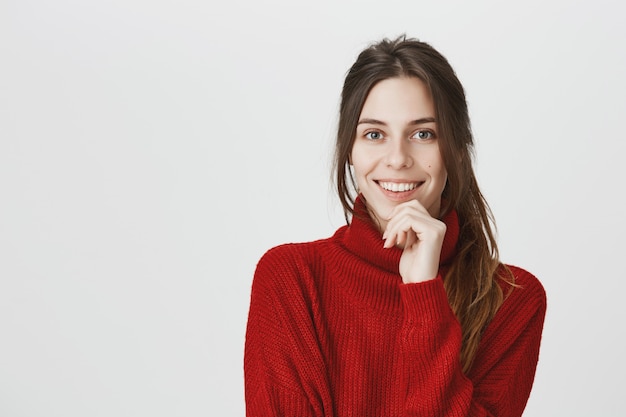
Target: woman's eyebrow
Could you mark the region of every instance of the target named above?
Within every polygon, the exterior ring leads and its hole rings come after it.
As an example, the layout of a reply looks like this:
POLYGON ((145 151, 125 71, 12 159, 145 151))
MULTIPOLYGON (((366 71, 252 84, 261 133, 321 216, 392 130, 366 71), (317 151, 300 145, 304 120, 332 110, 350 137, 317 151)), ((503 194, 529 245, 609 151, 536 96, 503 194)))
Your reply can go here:
MULTIPOLYGON (((370 124, 387 126, 387 123, 384 122, 376 119, 369 118, 366 118, 359 120, 357 125, 364 124, 370 124)), ((433 117, 424 117, 426 118, 422 118, 414 120, 408 123, 410 125, 418 125, 428 123, 436 123, 436 119, 433 117)))
POLYGON ((436 119, 433 117, 427 117, 423 118, 417 119, 409 123, 411 125, 416 125, 428 123, 436 123, 436 119))

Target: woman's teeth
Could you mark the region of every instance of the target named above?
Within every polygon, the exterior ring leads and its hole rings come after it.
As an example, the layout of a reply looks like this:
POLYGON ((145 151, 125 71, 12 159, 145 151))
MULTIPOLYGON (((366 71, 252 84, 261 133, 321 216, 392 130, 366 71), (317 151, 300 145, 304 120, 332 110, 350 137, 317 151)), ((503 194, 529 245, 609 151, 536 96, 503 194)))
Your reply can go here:
POLYGON ((414 189, 420 184, 418 183, 406 183, 386 182, 379 182, 379 185, 386 190, 394 192, 400 192, 409 191, 414 189))

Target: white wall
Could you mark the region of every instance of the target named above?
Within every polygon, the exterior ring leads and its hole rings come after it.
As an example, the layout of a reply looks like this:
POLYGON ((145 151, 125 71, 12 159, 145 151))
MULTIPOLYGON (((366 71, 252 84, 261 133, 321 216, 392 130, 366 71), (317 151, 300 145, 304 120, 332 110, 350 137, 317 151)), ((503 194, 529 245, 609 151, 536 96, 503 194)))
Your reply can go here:
POLYGON ((242 356, 250 284, 257 259, 271 246, 288 241, 305 241, 330 235, 343 221, 328 183, 333 132, 342 78, 360 50, 371 41, 405 32, 433 44, 451 61, 467 90, 478 146, 477 168, 481 184, 498 220, 503 259, 536 273, 547 288, 549 304, 538 374, 525 416, 624 416, 626 405, 622 392, 626 360, 623 253, 626 224, 623 218, 626 82, 624 6, 616 0, 495 2, 343 1, 235 1, 218 4, 197 0, 136 0, 82 1, 4 0, 0 5, 0 416, 240 416, 244 415, 242 356))

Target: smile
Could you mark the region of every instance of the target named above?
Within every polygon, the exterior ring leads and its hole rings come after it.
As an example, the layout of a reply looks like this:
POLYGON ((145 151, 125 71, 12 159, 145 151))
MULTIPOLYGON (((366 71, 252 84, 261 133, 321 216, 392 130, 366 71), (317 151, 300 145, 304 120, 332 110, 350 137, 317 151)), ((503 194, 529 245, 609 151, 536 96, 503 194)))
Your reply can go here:
POLYGON ((395 192, 402 192, 411 191, 418 187, 418 186, 422 184, 421 182, 408 182, 404 183, 392 182, 383 182, 381 181, 377 183, 384 189, 388 191, 395 192))

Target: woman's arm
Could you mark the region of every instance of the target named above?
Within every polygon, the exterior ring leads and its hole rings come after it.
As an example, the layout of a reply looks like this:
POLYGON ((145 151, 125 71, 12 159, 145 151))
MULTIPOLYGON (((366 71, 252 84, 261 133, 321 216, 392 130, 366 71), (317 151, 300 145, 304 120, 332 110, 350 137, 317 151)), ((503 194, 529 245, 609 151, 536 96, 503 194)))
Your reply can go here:
POLYGON ((520 269, 515 269, 519 285, 503 304, 486 331, 469 377, 462 372, 460 357, 462 345, 462 332, 460 324, 450 307, 441 276, 436 273, 446 228, 440 220, 432 218, 428 212, 417 200, 397 205, 390 215, 384 235, 386 248, 398 243, 404 247, 399 267, 403 282, 400 289, 404 308, 403 326, 400 338, 402 346, 405 382, 407 387, 406 410, 408 416, 438 416, 455 417, 478 416, 519 416, 525 407, 534 377, 545 313, 545 292, 535 277, 520 269))
POLYGON ((244 364, 246 411, 248 417, 295 416, 310 417, 333 416, 327 386, 324 362, 317 346, 315 332, 311 323, 309 301, 305 299, 297 278, 303 262, 296 258, 288 245, 269 250, 259 262, 254 276, 246 335, 244 364))
POLYGON ((519 287, 510 294, 486 330, 471 370, 468 375, 463 374, 459 358, 461 347, 461 326, 449 306, 441 278, 416 284, 402 284, 401 290, 405 314, 401 338, 406 387, 406 416, 441 416, 452 417, 505 416, 509 417, 520 416, 525 407, 533 382, 538 356, 546 305, 545 292, 536 278, 521 269, 514 269, 519 287))

